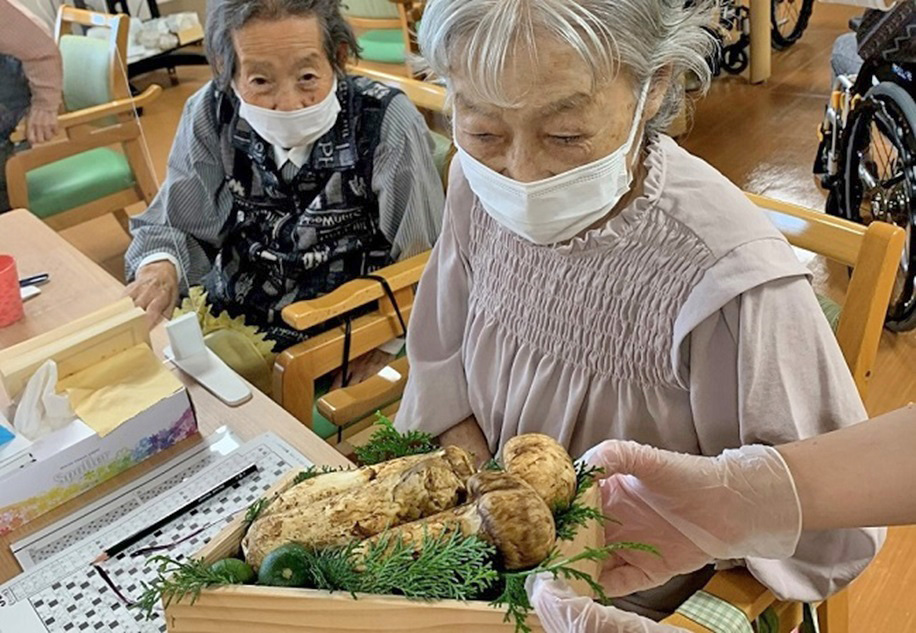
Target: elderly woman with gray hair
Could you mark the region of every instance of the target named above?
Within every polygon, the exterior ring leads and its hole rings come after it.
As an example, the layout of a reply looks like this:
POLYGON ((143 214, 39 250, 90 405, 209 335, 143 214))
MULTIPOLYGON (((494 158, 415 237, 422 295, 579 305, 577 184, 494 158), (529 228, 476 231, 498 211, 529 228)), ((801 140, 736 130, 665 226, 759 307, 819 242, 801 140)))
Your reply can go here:
POLYGON ((432 155, 432 144, 424 119, 403 93, 378 83, 346 75, 346 62, 359 51, 353 33, 340 12, 340 0, 210 0, 206 30, 206 48, 215 77, 187 101, 169 159, 167 179, 148 210, 132 221, 133 241, 126 254, 130 296, 155 319, 172 312, 181 287, 203 285, 213 312, 225 310, 262 329, 281 349, 301 340, 302 335, 284 326, 279 313, 287 304, 328 292, 344 282, 401 258, 429 249, 439 233, 444 196, 432 155))
MULTIPOLYGON (((809 274, 765 215, 720 173, 663 134, 684 101, 682 77, 688 70, 709 84, 705 57, 712 44, 703 27, 711 21, 713 1, 653 0, 429 0, 419 32, 422 53, 434 73, 445 79, 454 103, 454 132, 459 151, 450 174, 443 230, 421 282, 407 340, 411 372, 397 418, 398 428, 427 430, 445 442, 465 445, 485 459, 518 433, 540 432, 554 436, 576 456, 607 438, 632 440, 678 452, 711 455, 742 444, 787 442, 852 424, 866 417, 857 389, 811 288, 809 274)), ((884 539, 882 530, 836 530, 802 537, 794 556, 785 560, 746 559, 748 569, 782 599, 817 601, 849 584, 874 557, 884 539)), ((674 610, 709 578, 711 569, 620 600, 618 605, 657 619, 674 610)))

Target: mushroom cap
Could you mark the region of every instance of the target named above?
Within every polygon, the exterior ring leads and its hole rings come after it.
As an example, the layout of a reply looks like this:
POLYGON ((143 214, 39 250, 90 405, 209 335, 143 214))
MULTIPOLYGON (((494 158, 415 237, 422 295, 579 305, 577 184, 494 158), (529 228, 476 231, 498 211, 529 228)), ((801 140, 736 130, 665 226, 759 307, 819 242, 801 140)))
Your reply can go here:
POLYGON ((497 548, 507 569, 511 570, 532 567, 545 559, 555 545, 556 537, 553 516, 547 505, 534 489, 523 481, 508 473, 490 472, 476 474, 468 483, 473 497, 478 496, 475 502, 480 523, 479 534, 497 548))
POLYGON ((551 509, 565 506, 573 500, 576 492, 576 470, 571 458, 563 446, 547 435, 534 433, 530 433, 517 436, 509 440, 502 449, 503 461, 506 471, 521 478, 534 488, 551 509))

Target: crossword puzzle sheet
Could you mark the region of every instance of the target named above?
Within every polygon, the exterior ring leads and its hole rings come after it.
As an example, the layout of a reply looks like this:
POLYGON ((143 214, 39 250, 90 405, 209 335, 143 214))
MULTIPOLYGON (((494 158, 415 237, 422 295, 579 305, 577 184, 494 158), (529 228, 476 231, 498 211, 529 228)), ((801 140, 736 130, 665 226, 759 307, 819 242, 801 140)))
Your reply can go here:
POLYGON ((142 582, 156 578, 155 569, 145 564, 147 558, 156 553, 180 559, 192 556, 234 516, 244 511, 282 475, 295 468, 311 465, 308 460, 272 433, 266 433, 199 471, 192 478, 176 484, 173 488, 106 525, 96 517, 92 527, 100 526, 90 537, 75 539, 75 544, 46 559, 0 588, 0 633, 40 633, 109 631, 113 633, 150 633, 167 631, 161 611, 151 620, 124 602, 90 563, 106 548, 139 531, 253 464, 259 469, 231 487, 179 517, 102 565, 112 582, 125 599, 136 600, 143 590, 142 582), (136 556, 135 551, 172 544, 169 548, 136 556))

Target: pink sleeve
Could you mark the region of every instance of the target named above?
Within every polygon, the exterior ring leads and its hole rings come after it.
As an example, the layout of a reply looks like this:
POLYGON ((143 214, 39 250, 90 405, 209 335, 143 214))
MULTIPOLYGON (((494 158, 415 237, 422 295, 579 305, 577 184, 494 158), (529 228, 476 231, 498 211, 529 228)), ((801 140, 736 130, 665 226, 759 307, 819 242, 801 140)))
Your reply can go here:
POLYGON ((470 268, 461 244, 467 236, 463 228, 473 198, 455 160, 452 166, 442 231, 422 277, 408 331, 407 349, 410 366, 410 375, 395 422, 399 430, 419 429, 437 436, 471 415, 463 356, 464 333, 467 320, 470 283, 470 268))
POLYGON ((0 53, 20 59, 32 93, 31 102, 33 109, 57 112, 61 103, 62 65, 58 48, 45 25, 35 16, 15 0, 0 0, 0 53))

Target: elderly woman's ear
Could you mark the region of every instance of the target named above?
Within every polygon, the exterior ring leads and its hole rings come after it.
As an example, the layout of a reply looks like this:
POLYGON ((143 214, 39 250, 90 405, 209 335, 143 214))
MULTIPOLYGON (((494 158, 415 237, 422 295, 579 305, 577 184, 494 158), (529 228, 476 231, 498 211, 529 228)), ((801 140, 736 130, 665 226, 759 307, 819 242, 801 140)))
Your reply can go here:
POLYGON ((673 73, 672 67, 666 66, 656 72, 650 81, 652 85, 647 99, 643 121, 651 121, 660 111, 670 90, 673 73))
POLYGON ((339 42, 337 49, 337 57, 338 67, 341 69, 340 72, 345 73, 351 56, 351 50, 349 46, 346 42, 339 42))

